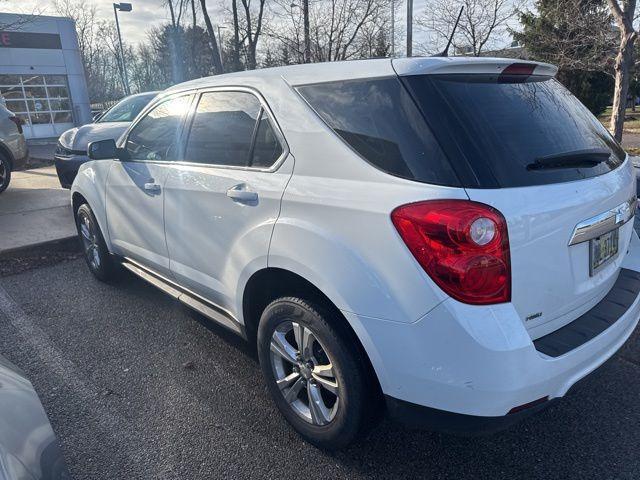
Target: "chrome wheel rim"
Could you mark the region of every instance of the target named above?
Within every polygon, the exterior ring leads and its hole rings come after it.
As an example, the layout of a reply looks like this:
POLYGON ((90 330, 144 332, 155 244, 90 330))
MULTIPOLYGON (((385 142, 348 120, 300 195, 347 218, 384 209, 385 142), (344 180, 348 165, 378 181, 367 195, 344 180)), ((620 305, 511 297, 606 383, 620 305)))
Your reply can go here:
POLYGON ((85 213, 81 213, 79 217, 79 228, 86 258, 91 267, 95 270, 99 270, 101 263, 98 244, 97 230, 92 220, 85 213))
POLYGON ((314 333, 308 327, 294 321, 285 321, 276 328, 272 335, 270 346, 271 363, 276 383, 280 392, 289 406, 299 416, 307 422, 319 426, 326 425, 334 419, 340 405, 341 389, 334 371, 334 365, 327 351, 314 333))

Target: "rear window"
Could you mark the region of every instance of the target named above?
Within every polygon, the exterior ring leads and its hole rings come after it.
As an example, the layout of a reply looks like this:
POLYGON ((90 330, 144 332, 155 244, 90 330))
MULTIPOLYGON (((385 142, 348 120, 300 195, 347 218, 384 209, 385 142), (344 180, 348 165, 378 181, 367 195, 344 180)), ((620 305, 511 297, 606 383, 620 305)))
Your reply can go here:
POLYGON ((555 79, 530 77, 526 82, 518 82, 517 78, 501 78, 479 75, 424 75, 401 77, 413 95, 440 144, 450 158, 464 158, 474 173, 475 179, 464 183, 468 186, 487 187, 515 187, 547 184, 584 179, 607 173, 623 163, 624 153, 605 128, 576 98, 555 79), (575 154, 587 151, 587 155, 581 163, 575 154), (601 159, 594 163, 593 158, 601 159))
POLYGON ((367 161, 377 168, 396 176, 433 184, 459 186, 460 182, 416 105, 397 77, 391 78, 344 81, 300 86, 298 91, 326 123, 349 145, 367 161))

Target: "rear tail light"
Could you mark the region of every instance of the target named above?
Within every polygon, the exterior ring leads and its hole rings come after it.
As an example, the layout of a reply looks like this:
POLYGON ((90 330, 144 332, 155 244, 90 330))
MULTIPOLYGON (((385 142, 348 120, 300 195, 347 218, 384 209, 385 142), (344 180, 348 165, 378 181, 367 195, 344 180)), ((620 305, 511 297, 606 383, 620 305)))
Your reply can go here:
POLYGON ((19 133, 22 134, 23 132, 23 127, 22 129, 23 122, 20 118, 15 116, 12 116, 8 118, 11 121, 15 124, 19 133))
POLYGON ((465 200, 433 200, 404 205, 397 208, 391 214, 392 220, 401 237, 418 262, 435 283, 450 296, 459 301, 470 304, 483 305, 509 302, 511 298, 511 276, 509 246, 506 222, 501 213, 488 205, 465 200))

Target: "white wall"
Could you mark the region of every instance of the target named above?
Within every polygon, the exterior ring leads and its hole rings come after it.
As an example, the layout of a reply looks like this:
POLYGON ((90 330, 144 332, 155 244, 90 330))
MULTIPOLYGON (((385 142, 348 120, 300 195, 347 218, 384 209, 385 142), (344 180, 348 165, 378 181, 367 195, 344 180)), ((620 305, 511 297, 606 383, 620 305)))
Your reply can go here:
MULTIPOLYGON (((39 16, 27 16, 27 22, 18 28, 12 30, 37 33, 51 33, 60 35, 62 50, 49 49, 15 48, 0 47, 0 74, 61 74, 67 76, 73 109, 75 124, 80 125, 91 122, 91 116, 88 90, 73 20, 61 17, 39 16)), ((25 16, 5 13, 0 13, 0 25, 14 25, 19 18, 24 20, 25 16)), ((59 135, 55 128, 49 128, 52 137, 59 135)), ((44 135, 47 129, 39 129, 43 132, 39 136, 44 135)))

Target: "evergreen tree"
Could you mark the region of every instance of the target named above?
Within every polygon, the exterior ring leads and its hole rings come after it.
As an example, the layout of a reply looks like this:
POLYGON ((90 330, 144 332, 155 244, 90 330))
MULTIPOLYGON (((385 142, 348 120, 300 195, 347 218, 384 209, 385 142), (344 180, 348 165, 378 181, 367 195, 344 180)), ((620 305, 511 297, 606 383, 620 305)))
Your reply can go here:
POLYGON ((600 0, 536 0, 535 10, 520 13, 519 18, 523 29, 511 32, 514 38, 526 51, 526 55, 531 59, 556 64, 559 68, 558 79, 568 88, 595 114, 602 113, 611 100, 611 93, 613 85, 611 74, 613 63, 612 53, 616 48, 616 35, 610 13, 606 4, 600 0))

